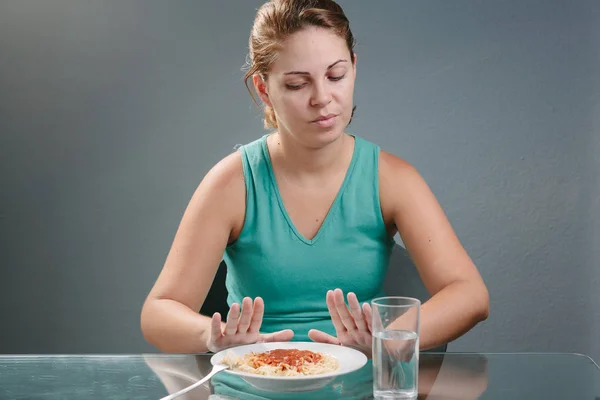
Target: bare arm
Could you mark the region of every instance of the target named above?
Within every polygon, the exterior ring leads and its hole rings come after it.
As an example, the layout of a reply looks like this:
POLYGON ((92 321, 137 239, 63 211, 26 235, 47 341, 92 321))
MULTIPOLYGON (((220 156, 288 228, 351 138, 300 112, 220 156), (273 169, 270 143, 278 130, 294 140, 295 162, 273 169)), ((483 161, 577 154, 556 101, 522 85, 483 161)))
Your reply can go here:
POLYGON ((428 349, 450 342, 468 331, 479 322, 486 319, 489 313, 489 297, 487 289, 478 271, 459 241, 437 200, 425 182, 414 168, 406 162, 388 153, 380 152, 380 182, 381 202, 383 213, 395 224, 409 253, 414 260, 425 286, 432 296, 421 308, 421 334, 420 343, 421 349, 428 349))
POLYGON ((207 343, 211 328, 211 318, 199 315, 199 311, 210 288, 228 242, 239 229, 244 217, 245 193, 241 156, 238 151, 219 162, 206 176, 197 188, 184 214, 162 271, 144 303, 141 314, 141 329, 146 340, 162 351, 178 353, 194 353, 207 351, 207 343))

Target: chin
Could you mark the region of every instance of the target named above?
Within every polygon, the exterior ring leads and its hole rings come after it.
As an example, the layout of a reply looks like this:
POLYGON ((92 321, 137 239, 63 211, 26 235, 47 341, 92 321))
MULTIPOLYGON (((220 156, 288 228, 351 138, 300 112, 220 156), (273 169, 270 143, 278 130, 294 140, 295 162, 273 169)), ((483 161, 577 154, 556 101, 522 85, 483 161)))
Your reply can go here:
POLYGON ((307 138, 313 146, 310 147, 323 147, 331 143, 332 143, 341 138, 344 133, 343 130, 337 129, 332 129, 328 130, 319 130, 312 132, 307 138))
POLYGON ((344 134, 343 124, 338 123, 331 127, 327 128, 316 127, 310 123, 308 126, 301 124, 291 130, 287 130, 287 134, 294 138, 296 142, 302 143, 303 146, 315 149, 322 148, 340 139, 344 134))

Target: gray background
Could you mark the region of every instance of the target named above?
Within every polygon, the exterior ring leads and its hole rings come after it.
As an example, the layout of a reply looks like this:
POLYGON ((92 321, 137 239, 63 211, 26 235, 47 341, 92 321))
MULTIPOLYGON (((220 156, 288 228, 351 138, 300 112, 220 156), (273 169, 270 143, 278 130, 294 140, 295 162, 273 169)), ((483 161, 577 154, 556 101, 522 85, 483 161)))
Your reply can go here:
MULTIPOLYGON (((0 315, 0 353, 150 352, 156 350, 144 342, 139 329, 139 313, 143 300, 160 271, 185 206, 204 173, 238 143, 246 143, 263 134, 260 116, 241 81, 248 34, 258 1, 145 1, 5 0, 0 3, 0 315)), ((490 319, 450 346, 451 351, 575 351, 600 359, 600 65, 600 2, 559 0, 459 1, 347 1, 342 1, 358 41, 357 115, 349 130, 412 162, 426 178, 490 288, 491 314, 490 319)))

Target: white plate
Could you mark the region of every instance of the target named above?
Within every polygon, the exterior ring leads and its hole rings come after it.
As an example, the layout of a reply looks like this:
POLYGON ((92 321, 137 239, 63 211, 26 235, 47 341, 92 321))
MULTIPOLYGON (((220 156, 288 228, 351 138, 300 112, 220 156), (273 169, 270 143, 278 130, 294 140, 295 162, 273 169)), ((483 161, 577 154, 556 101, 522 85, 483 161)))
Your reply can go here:
POLYGON ((339 367, 336 371, 319 375, 303 376, 268 376, 226 369, 226 373, 239 376, 255 388, 267 391, 284 392, 296 392, 314 390, 325 386, 337 377, 361 369, 367 362, 367 358, 362 352, 348 347, 312 342, 272 342, 240 346, 227 349, 217 353, 210 358, 213 365, 219 364, 225 355, 230 354, 241 357, 250 352, 262 352, 277 349, 294 349, 307 350, 329 354, 337 359, 339 367))

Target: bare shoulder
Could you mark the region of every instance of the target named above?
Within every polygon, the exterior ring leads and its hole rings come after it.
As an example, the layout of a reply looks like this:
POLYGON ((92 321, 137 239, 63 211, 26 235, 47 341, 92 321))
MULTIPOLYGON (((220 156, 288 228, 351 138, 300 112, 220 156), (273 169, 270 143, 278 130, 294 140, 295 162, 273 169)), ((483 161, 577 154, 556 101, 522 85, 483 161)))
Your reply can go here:
POLYGON ((201 182, 199 187, 206 186, 218 192, 245 189, 242 159, 241 155, 239 151, 235 151, 222 159, 218 162, 210 169, 201 182))
POLYGON ((242 160, 241 155, 239 151, 235 151, 222 159, 211 168, 204 177, 198 186, 190 202, 190 207, 198 207, 202 208, 206 207, 221 215, 230 223, 232 235, 235 236, 241 229, 245 213, 245 196, 246 192, 242 160))
POLYGON ((397 178, 401 178, 403 177, 410 178, 410 175, 418 174, 415 167, 407 161, 391 153, 381 150, 379 155, 380 173, 380 177, 387 178, 391 176, 395 176, 397 178), (400 174, 402 176, 397 176, 400 174))
POLYGON ((379 157, 379 168, 380 198, 382 210, 386 220, 391 220, 395 216, 402 204, 411 198, 413 199, 427 193, 429 188, 415 167, 407 161, 391 153, 381 150, 379 157))

